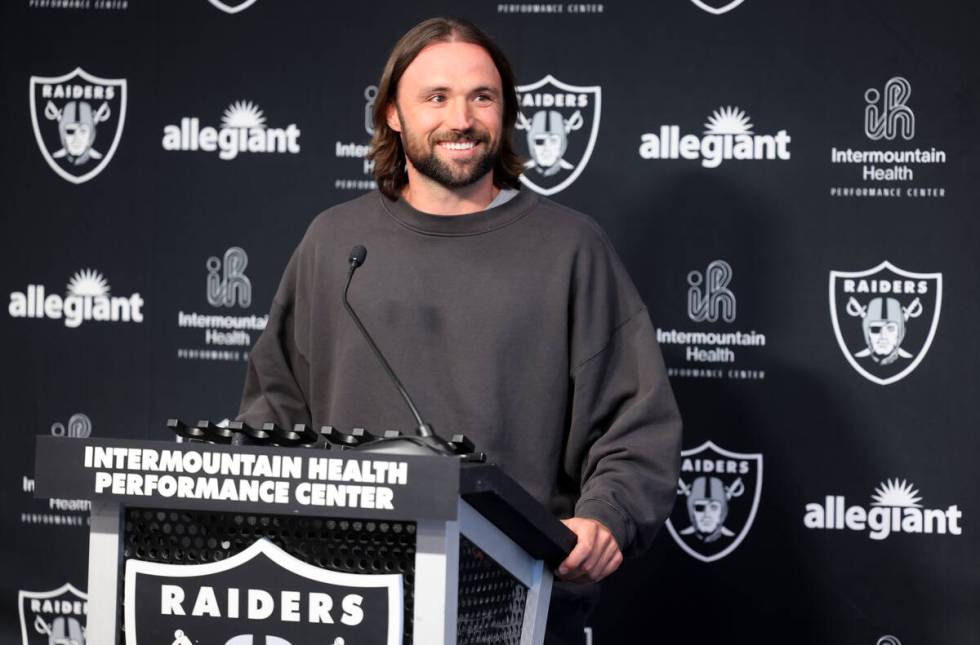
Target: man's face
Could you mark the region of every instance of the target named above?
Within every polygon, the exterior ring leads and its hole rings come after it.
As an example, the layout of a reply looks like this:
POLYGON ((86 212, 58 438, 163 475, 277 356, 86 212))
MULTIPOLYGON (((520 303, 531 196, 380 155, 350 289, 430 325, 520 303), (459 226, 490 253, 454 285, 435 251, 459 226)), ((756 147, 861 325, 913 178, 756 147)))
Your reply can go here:
POLYGON ((894 321, 883 320, 873 322, 869 324, 869 334, 873 351, 877 354, 886 356, 891 354, 897 346, 899 342, 899 325, 894 321))
POLYGON ((454 42, 433 44, 422 50, 405 71, 398 85, 396 104, 388 107, 387 124, 400 134, 408 161, 419 173, 448 188, 459 188, 475 183, 492 170, 498 156, 502 131, 503 96, 500 76, 489 54, 480 46, 467 43, 454 42))

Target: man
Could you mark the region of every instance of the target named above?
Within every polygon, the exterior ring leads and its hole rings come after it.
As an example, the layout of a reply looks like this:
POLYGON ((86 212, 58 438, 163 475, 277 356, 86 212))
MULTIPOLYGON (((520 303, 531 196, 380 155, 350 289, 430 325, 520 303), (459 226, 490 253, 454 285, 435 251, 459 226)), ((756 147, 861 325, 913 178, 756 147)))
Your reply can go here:
MULTIPOLYGON (((407 427, 403 404, 350 321, 339 310, 351 246, 364 243, 372 257, 359 272, 351 294, 353 304, 435 428, 444 435, 461 432, 565 522, 579 540, 556 574, 571 583, 597 582, 616 570, 625 554, 641 553, 669 514, 677 485, 681 425, 646 309, 605 235, 591 219, 517 187, 522 164, 510 145, 518 110, 513 75, 501 51, 471 23, 441 17, 418 24, 397 42, 383 73, 375 103, 372 154, 379 191, 330 209, 316 218, 291 260, 273 303, 268 326, 251 354, 240 418, 252 422, 309 423, 382 430, 407 427)), ((569 593, 558 584, 546 643, 582 642, 586 614, 594 598, 594 584, 569 593)))

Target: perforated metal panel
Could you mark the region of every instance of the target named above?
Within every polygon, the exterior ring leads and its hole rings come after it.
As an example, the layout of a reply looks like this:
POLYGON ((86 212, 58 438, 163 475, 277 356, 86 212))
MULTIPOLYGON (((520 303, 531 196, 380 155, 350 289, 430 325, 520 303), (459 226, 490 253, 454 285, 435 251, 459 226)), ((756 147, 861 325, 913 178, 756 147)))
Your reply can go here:
POLYGON ((528 589, 495 561, 462 535, 460 539, 457 639, 458 645, 519 645, 528 589))
MULTIPOLYGON (((318 567, 357 574, 382 574, 399 573, 403 575, 404 607, 404 644, 412 644, 414 567, 416 546, 415 523, 406 522, 316 518, 270 515, 201 512, 183 512, 129 508, 126 512, 123 558, 170 564, 198 564, 223 560, 242 551, 258 539, 265 537, 296 558, 318 567)), ((121 578, 119 587, 122 606, 124 582, 121 578)))

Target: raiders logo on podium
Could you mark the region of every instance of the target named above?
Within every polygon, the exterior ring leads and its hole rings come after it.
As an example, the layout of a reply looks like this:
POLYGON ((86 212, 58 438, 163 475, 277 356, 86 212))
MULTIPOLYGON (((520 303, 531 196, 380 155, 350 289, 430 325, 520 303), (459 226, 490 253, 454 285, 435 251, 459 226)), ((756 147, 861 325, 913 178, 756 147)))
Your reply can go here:
POLYGON ((131 559, 126 562, 125 585, 125 629, 127 645, 191 645, 196 643, 222 645, 304 645, 311 642, 327 645, 400 645, 402 640, 403 590, 401 574, 360 575, 322 569, 295 558, 263 538, 237 554, 219 562, 191 565, 160 564, 131 559))

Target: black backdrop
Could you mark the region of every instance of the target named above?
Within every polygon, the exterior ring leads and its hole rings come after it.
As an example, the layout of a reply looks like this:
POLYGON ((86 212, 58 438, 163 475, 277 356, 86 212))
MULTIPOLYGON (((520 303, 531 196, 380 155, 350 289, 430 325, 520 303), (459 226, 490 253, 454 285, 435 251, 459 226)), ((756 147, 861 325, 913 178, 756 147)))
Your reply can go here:
MULTIPOLYGON (((579 109, 528 104, 522 112, 558 111, 567 129, 566 164, 549 177, 530 167, 525 176, 557 200, 592 215, 609 233, 650 308, 685 420, 683 491, 670 524, 647 556, 627 563, 608 583, 590 637, 593 643, 980 643, 980 547, 977 538, 977 414, 978 226, 974 211, 979 192, 977 5, 871 1, 702 3, 683 0, 653 3, 239 2, 116 0, 16 0, 2 4, 3 233, 0 260, 9 312, 0 318, 4 350, 0 392, 4 424, 0 641, 38 642, 24 598, 69 583, 85 590, 86 512, 73 501, 35 501, 31 494, 35 434, 166 439, 166 417, 221 419, 235 414, 247 356, 289 255, 315 213, 370 188, 357 146, 368 142, 364 113, 389 47, 411 24, 444 12, 468 17, 489 32, 512 58, 525 92, 586 96, 579 109), (218 151, 179 150, 181 136, 164 140, 185 118, 189 128, 256 126, 297 145, 222 159, 218 151), (720 485, 725 530, 711 539, 690 530, 687 506, 699 493, 720 485), (80 113, 96 118, 93 156, 83 139, 65 147, 58 130, 80 113), (117 321, 74 318, 75 307, 96 307, 102 294, 117 298, 117 321), (863 329, 889 321, 900 345, 882 339, 884 359, 869 351, 863 329), (704 462, 721 460, 723 473, 704 472, 704 462), (40 285, 51 304, 34 306, 40 285)), ((525 131, 517 132, 518 147, 528 154, 525 131)))

